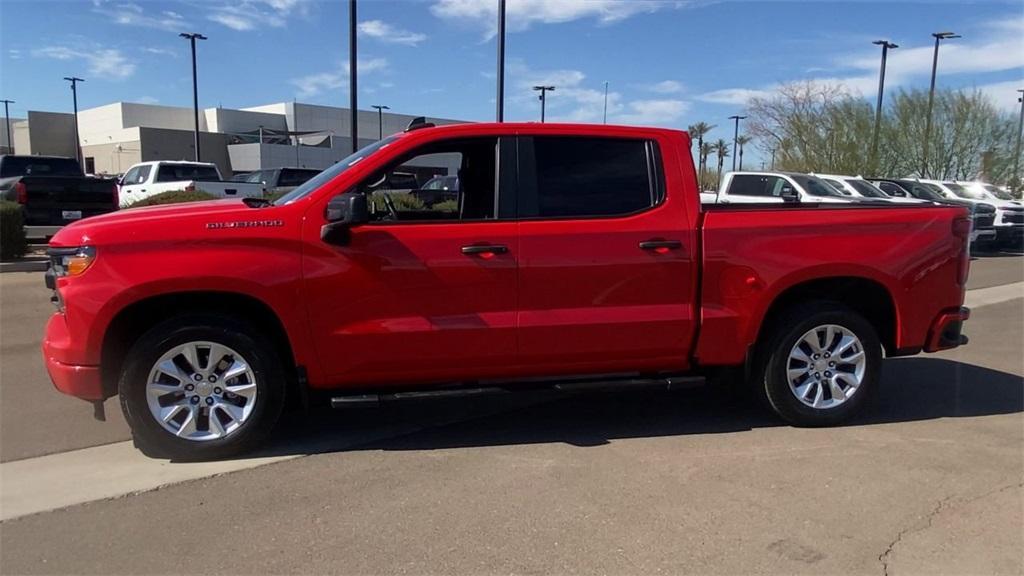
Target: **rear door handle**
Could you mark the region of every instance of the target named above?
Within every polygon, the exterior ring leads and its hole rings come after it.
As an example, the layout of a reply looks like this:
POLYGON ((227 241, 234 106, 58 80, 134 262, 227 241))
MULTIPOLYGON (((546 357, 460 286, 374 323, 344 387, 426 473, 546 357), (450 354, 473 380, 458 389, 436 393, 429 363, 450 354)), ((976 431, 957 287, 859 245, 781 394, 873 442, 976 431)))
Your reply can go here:
POLYGON ((508 252, 507 246, 499 245, 480 244, 478 245, 468 245, 461 248, 462 253, 467 255, 484 254, 503 254, 508 252))
POLYGON ((639 247, 644 250, 649 250, 662 251, 678 249, 682 248, 682 242, 678 240, 649 240, 639 242, 639 247))

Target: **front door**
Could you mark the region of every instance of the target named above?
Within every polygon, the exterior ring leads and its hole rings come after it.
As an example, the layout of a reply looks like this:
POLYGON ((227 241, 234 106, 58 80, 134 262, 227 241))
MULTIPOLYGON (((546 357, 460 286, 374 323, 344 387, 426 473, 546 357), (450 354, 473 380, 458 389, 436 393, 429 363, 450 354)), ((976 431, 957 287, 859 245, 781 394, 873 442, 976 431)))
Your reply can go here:
POLYGON ((516 222, 499 218, 500 177, 504 164, 500 159, 502 146, 497 138, 473 138, 432 143, 402 158, 357 186, 357 190, 368 195, 372 222, 352 229, 346 246, 315 244, 306 249, 304 270, 311 325, 317 351, 326 374, 333 385, 365 386, 449 381, 507 373, 516 363, 516 281, 518 253, 516 222), (419 187, 436 176, 459 176, 460 187, 458 197, 428 205, 422 200, 419 187))
POLYGON ((519 250, 520 283, 519 346, 523 370, 541 374, 580 374, 685 370, 695 327, 694 303, 696 239, 687 220, 681 178, 672 178, 675 195, 666 195, 659 146, 648 140, 587 137, 538 136, 520 139, 519 250))

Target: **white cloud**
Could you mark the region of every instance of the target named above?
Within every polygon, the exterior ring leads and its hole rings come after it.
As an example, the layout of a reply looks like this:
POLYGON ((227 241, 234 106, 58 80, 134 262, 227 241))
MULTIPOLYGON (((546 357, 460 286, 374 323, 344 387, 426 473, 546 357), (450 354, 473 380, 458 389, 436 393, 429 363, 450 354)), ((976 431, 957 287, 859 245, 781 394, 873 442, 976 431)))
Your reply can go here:
POLYGON ((988 96, 996 107, 1002 112, 1019 113, 1021 104, 1018 99, 1022 95, 1017 91, 1024 87, 1024 77, 1019 80, 1007 81, 976 86, 976 89, 988 96))
MULTIPOLYGON (((506 26, 509 31, 520 31, 528 29, 534 24, 562 23, 590 17, 604 24, 615 22, 637 14, 654 12, 667 7, 680 6, 688 3, 680 0, 674 2, 662 0, 508 0, 506 7, 506 26)), ((496 35, 497 2, 482 0, 437 0, 431 7, 431 12, 437 17, 445 20, 467 23, 484 28, 486 39, 496 35)))
POLYGON ((141 50, 147 53, 164 56, 176 57, 179 55, 173 50, 164 48, 152 47, 146 47, 141 50))
POLYGON ((757 97, 762 97, 770 94, 772 90, 766 89, 727 88, 713 91, 701 94, 696 97, 699 100, 712 103, 736 105, 740 106, 745 105, 750 98, 757 97))
POLYGON ((165 11, 155 15, 146 11, 141 5, 129 2, 113 4, 108 2, 95 1, 93 11, 108 18, 114 22, 121 25, 160 29, 163 30, 180 32, 189 27, 188 21, 178 13, 170 11, 165 11))
POLYGON ((626 107, 627 111, 616 115, 612 118, 616 123, 646 125, 668 125, 673 124, 677 121, 689 110, 690 106, 688 102, 672 99, 662 99, 658 100, 641 100, 629 102, 626 107))
POLYGON ((10 59, 15 60, 20 59, 22 55, 22 54, 21 50, 17 49, 9 49, 8 51, 8 55, 10 59))
POLYGON ((286 26, 289 19, 294 15, 306 15, 309 4, 309 0, 241 0, 234 2, 227 2, 207 8, 212 11, 207 17, 210 20, 219 23, 235 31, 249 31, 269 27, 280 28, 286 26))
POLYGON ((666 80, 645 87, 650 91, 659 94, 676 94, 684 91, 684 86, 679 82, 672 80, 666 80))
MULTIPOLYGON (((295 97, 306 98, 316 96, 324 92, 348 87, 349 64, 345 62, 335 71, 317 73, 289 80, 290 84, 294 85, 298 90, 295 97)), ((360 59, 357 63, 358 70, 360 75, 384 71, 388 66, 388 61, 383 58, 369 58, 364 60, 360 59)))
POLYGON ((359 33, 367 37, 373 38, 382 42, 412 46, 415 46, 427 39, 425 34, 412 32, 397 28, 381 20, 371 20, 358 23, 358 29, 359 33))
POLYGON ((90 74, 104 79, 123 80, 133 75, 137 65, 117 49, 94 46, 86 48, 80 47, 71 47, 58 45, 38 48, 32 51, 33 57, 53 59, 66 61, 79 60, 84 61, 90 74))

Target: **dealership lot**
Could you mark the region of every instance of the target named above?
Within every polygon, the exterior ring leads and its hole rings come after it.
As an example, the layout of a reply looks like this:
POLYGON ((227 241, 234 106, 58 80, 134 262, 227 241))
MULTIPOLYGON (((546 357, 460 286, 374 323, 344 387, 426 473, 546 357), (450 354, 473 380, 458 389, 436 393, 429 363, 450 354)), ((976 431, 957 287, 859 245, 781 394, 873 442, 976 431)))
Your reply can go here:
MULTIPOLYGON (((293 418, 266 456, 287 459, 252 469, 170 485, 158 490, 54 510, 60 503, 0 524, 4 573, 329 572, 362 573, 677 572, 932 573, 1020 573, 1024 568, 1020 555, 1024 458, 1022 335, 1024 263, 1019 255, 978 258, 973 264, 968 301, 976 307, 967 329, 971 345, 940 354, 887 361, 879 403, 866 417, 841 428, 809 430, 783 426, 760 410, 711 390, 434 402, 293 418)), ((44 374, 38 351, 42 325, 52 309, 39 272, 0 275, 3 373, 0 391, 0 452, 5 487, 20 480, 9 475, 35 462, 68 462, 75 450, 109 444, 105 458, 138 458, 123 442, 129 435, 115 402, 108 402, 109 423, 94 422, 87 404, 55 393, 44 374)), ((163 464, 167 479, 173 479, 175 464, 163 464)))

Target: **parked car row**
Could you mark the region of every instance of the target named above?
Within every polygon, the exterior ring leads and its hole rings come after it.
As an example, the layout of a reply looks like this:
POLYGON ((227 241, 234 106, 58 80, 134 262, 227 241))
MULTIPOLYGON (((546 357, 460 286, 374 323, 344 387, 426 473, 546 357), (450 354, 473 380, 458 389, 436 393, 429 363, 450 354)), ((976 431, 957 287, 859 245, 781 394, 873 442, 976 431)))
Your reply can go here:
POLYGON ((700 193, 703 204, 738 204, 795 202, 814 203, 885 203, 921 206, 939 204, 964 206, 970 210, 973 224, 971 235, 971 244, 984 248, 1007 248, 1020 249, 1024 243, 1024 205, 996 186, 982 182, 963 182, 905 178, 867 178, 845 175, 784 172, 731 172, 724 175, 719 191, 700 193))

